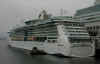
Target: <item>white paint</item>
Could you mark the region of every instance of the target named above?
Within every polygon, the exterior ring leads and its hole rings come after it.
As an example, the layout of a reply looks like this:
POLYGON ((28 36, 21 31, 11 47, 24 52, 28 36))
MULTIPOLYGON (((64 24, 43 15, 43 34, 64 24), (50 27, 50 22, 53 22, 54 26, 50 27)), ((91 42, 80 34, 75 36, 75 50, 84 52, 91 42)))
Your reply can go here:
POLYGON ((59 43, 64 44, 65 47, 66 45, 66 49, 63 49, 66 51, 66 55, 70 56, 68 55, 70 55, 70 50, 71 52, 70 47, 71 45, 68 38, 68 35, 65 35, 64 29, 64 25, 59 25, 59 23, 57 27, 59 36, 58 39, 59 43))

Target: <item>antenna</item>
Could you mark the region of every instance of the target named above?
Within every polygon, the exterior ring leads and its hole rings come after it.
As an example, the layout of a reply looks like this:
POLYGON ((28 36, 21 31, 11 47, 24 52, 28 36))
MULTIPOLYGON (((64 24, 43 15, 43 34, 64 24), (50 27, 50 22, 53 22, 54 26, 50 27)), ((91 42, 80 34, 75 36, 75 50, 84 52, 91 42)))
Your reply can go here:
POLYGON ((63 9, 61 7, 60 11, 60 15, 63 16, 63 9))
POLYGON ((37 17, 37 12, 39 11, 35 8, 33 8, 34 12, 33 16, 34 14, 34 17, 37 17))
POLYGON ((20 19, 21 24, 24 25, 25 25, 24 21, 26 20, 24 19, 20 19))
POLYGON ((67 14, 67 10, 64 9, 63 12, 64 16, 65 15, 67 14))
POLYGON ((63 16, 68 12, 66 10, 61 8, 60 11, 60 15, 63 16))

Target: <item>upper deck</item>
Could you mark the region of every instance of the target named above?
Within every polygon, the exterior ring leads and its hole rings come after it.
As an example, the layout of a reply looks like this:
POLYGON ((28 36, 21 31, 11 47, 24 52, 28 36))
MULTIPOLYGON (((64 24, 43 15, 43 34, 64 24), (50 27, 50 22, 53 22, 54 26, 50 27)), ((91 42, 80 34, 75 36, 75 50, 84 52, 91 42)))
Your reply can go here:
POLYGON ((13 29, 11 35, 13 36, 11 37, 18 38, 22 37, 20 38, 27 40, 25 39, 32 40, 33 40, 33 37, 39 39, 44 39, 42 40, 47 39, 57 39, 59 35, 58 32, 59 29, 57 29, 58 24, 59 25, 64 25, 65 27, 64 28, 65 30, 64 31, 66 34, 65 33, 66 37, 69 33, 69 36, 68 37, 72 39, 74 38, 75 40, 75 38, 80 39, 89 39, 89 36, 84 26, 84 23, 82 23, 79 21, 74 20, 72 17, 64 16, 59 16, 55 17, 52 17, 48 19, 43 20, 42 18, 42 20, 40 19, 32 20, 24 22, 27 24, 24 26, 13 29))

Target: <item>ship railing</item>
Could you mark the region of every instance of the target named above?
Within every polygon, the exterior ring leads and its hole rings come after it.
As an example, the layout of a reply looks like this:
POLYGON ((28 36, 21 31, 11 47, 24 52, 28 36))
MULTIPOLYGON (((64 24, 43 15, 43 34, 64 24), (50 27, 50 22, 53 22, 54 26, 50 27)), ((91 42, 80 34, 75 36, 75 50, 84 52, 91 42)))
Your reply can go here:
POLYGON ((69 32, 88 32, 85 30, 69 30, 69 32))
POLYGON ((90 44, 89 42, 85 43, 81 42, 82 43, 72 43, 71 47, 91 47, 93 45, 90 41, 90 44))
POLYGON ((65 29, 73 30, 73 29, 77 30, 76 29, 82 30, 86 30, 87 29, 83 27, 79 28, 81 27, 77 28, 79 27, 65 27, 65 29))
POLYGON ((75 38, 82 39, 90 39, 90 36, 69 36, 67 37, 72 38, 77 39, 75 38))
POLYGON ((27 33, 32 34, 43 33, 55 32, 57 32, 57 30, 52 30, 50 31, 39 31, 29 32, 27 33))
POLYGON ((89 17, 97 15, 100 15, 100 11, 98 12, 94 12, 90 13, 77 16, 74 17, 77 18, 79 18, 77 19, 85 17, 89 17))
POLYGON ((80 35, 81 34, 85 34, 86 35, 87 34, 88 35, 87 31, 86 33, 82 32, 70 32, 70 34, 80 35))
POLYGON ((49 30, 56 29, 56 27, 46 27, 44 28, 40 28, 36 29, 36 28, 33 30, 27 30, 30 31, 38 31, 49 30))
POLYGON ((69 36, 71 39, 71 37, 74 38, 81 38, 81 37, 85 39, 88 38, 95 40, 96 39, 100 39, 100 36, 69 36))

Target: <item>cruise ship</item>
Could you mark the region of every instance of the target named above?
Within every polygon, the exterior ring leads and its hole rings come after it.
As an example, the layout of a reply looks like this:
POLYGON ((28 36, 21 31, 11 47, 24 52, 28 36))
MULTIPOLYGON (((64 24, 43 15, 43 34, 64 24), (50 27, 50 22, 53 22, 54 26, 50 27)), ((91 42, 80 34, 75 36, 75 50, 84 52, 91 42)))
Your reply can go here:
POLYGON ((81 22, 85 23, 85 27, 86 27, 92 41, 94 41, 95 47, 96 52, 95 50, 95 52, 97 56, 100 55, 100 0, 95 0, 94 3, 94 5, 90 6, 89 7, 77 10, 76 14, 75 14, 74 18, 81 21, 81 22))
POLYGON ((72 17, 66 16, 52 16, 48 15, 46 11, 44 10, 39 14, 39 18, 37 19, 26 21, 25 20, 25 25, 21 27, 16 27, 18 28, 12 29, 9 33, 9 45, 12 47, 20 48, 21 49, 28 50, 34 54, 34 52, 38 51, 42 51, 48 54, 59 54, 64 56, 75 57, 87 57, 94 56, 95 54, 95 47, 93 42, 95 42, 90 39, 90 38, 88 33, 85 27, 85 24, 80 22, 81 21, 75 21, 72 17))

